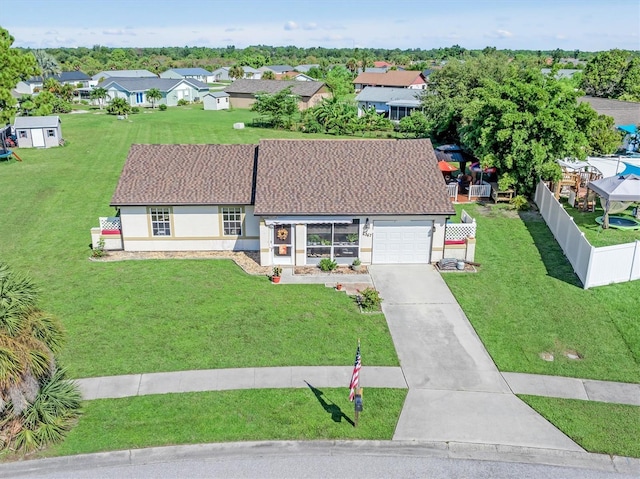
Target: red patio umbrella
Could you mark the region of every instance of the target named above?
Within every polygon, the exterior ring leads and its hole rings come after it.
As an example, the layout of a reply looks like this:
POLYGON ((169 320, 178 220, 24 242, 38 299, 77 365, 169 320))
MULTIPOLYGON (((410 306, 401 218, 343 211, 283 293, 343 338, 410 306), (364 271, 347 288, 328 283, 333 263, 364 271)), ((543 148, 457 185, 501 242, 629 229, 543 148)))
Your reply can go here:
POLYGON ((448 172, 452 172, 459 169, 458 167, 454 166, 447 162, 441 159, 438 163, 439 168, 441 172, 447 173, 448 172))

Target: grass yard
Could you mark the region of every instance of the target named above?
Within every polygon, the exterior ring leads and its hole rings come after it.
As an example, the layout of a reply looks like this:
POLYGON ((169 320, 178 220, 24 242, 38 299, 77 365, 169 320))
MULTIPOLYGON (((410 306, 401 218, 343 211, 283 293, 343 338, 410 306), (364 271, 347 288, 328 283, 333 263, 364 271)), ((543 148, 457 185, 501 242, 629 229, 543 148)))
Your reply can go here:
POLYGON ((407 390, 391 389, 367 389, 364 394, 364 408, 357 428, 353 427, 353 403, 348 401, 348 388, 339 389, 325 389, 251 390, 157 395, 105 400, 96 400, 85 403, 85 411, 77 427, 72 430, 65 442, 47 451, 46 455, 66 455, 145 447, 212 442, 274 440, 365 439, 374 440, 391 440, 407 390))
POLYGON ((345 295, 319 285, 272 286, 265 277, 248 276, 230 260, 133 261, 113 263, 89 262, 90 227, 98 225, 98 217, 114 214, 109 204, 131 143, 255 143, 266 137, 301 138, 300 133, 249 128, 233 130, 233 122, 249 122, 254 115, 247 110, 204 111, 198 106, 140 113, 122 121, 100 112, 62 115, 62 129, 68 146, 43 150, 20 149, 23 162, 0 162, 0 201, 3 205, 0 257, 17 270, 28 272, 42 288, 41 308, 61 318, 69 335, 62 359, 73 377, 79 377, 206 368, 297 365, 350 365, 358 336, 362 339, 365 365, 398 365, 398 360, 383 317, 363 317, 345 295))
MULTIPOLYGON (((631 243, 637 240, 640 241, 640 230, 630 230, 626 231, 614 228, 603 229, 600 225, 595 222, 596 218, 604 215, 604 210, 599 206, 599 200, 594 212, 583 212, 570 206, 564 201, 565 209, 569 215, 573 217, 575 224, 585 233, 585 237, 592 246, 599 247, 608 246, 627 243, 631 243)), ((625 212, 614 215, 631 218, 631 208, 628 208, 625 212)))
POLYGON ((640 430, 640 407, 626 405, 553 398, 526 396, 518 396, 548 419, 568 436, 589 452, 618 455, 630 457, 640 457, 640 442, 637 435, 640 430))
POLYGON ((640 282, 636 281, 584 290, 545 223, 538 214, 510 212, 504 206, 463 205, 478 223, 476 261, 482 264, 477 274, 447 274, 443 276, 484 343, 500 370, 628 382, 640 382, 640 282), (562 355, 569 351, 577 351, 583 359, 573 360, 562 355), (544 361, 539 355, 546 352, 554 355, 554 362, 544 361))

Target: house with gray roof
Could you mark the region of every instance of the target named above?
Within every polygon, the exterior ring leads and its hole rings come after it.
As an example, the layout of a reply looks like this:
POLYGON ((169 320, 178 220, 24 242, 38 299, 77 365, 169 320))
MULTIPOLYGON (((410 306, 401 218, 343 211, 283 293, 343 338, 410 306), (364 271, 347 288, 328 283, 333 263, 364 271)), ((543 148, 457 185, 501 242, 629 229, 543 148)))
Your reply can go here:
MULTIPOLYGON (((571 79, 574 75, 583 71, 579 69, 558 69, 555 74, 555 79, 571 79)), ((540 71, 545 75, 549 75, 553 69, 548 68, 544 68, 540 71)))
POLYGON ((300 99, 298 106, 301 111, 316 105, 324 98, 330 97, 331 93, 327 87, 323 82, 313 81, 279 80, 254 80, 240 79, 235 81, 223 90, 230 95, 230 100, 232 108, 249 108, 255 103, 256 95, 262 93, 275 94, 290 86, 292 94, 298 95, 300 99))
POLYGON ((144 69, 138 69, 134 70, 108 70, 99 72, 92 76, 88 86, 94 87, 106 79, 111 78, 158 78, 158 75, 144 69))
POLYGON ((280 74, 296 70, 290 65, 267 65, 269 66, 264 66, 259 69, 259 70, 264 71, 263 72, 268 70, 271 71, 276 74, 280 74))
POLYGON ((59 116, 44 116, 22 117, 15 117, 14 125, 13 125, 17 139, 17 145, 21 148, 29 148, 33 147, 40 148, 58 147, 62 139, 61 121, 59 116))
MULTIPOLYGON (((262 265, 316 265, 325 257, 347 266, 357 257, 365 264, 427 263, 441 260, 444 250, 446 220, 456 214, 449 199, 430 139, 413 140, 262 140, 256 145, 132 145, 111 201, 119 213, 118 233, 125 251, 257 251, 262 265)), ((94 241, 112 232, 93 228, 94 241)))
POLYGON ((420 109, 421 105, 420 97, 422 92, 418 90, 406 88, 397 88, 373 87, 367 86, 356 97, 358 109, 358 116, 362 116, 367 109, 375 108, 376 112, 388 118, 393 121, 398 121, 404 117, 410 115, 413 110, 420 109))
POLYGON ((41 76, 30 77, 32 78, 18 82, 15 89, 19 94, 32 94, 43 88, 44 81, 49 78, 52 78, 63 85, 69 84, 80 88, 89 86, 90 77, 86 74, 80 71, 65 71, 58 74, 49 76, 44 78, 41 76))
MULTIPOLYGON (((213 81, 217 82, 222 81, 233 81, 234 79, 229 76, 229 72, 231 67, 222 67, 217 69, 212 72, 213 81)), ((247 66, 242 66, 243 72, 244 73, 243 78, 246 79, 261 79, 263 71, 247 66)))
POLYGON ((308 71, 312 68, 318 68, 321 66, 318 64, 302 64, 295 67, 295 71, 302 73, 308 73, 308 71))
POLYGON ((98 87, 104 88, 108 92, 110 102, 116 98, 124 98, 130 106, 136 106, 143 107, 152 106, 151 102, 147 100, 147 92, 153 88, 158 89, 162 93, 162 98, 154 103, 156 105, 165 104, 168 106, 176 106, 181 99, 190 102, 201 100, 204 95, 209 92, 209 86, 197 80, 183 79, 175 79, 152 77, 154 78, 109 78, 100 83, 98 87))
POLYGON ((210 83, 214 82, 214 78, 212 72, 209 71, 202 68, 174 68, 161 73, 159 78, 184 79, 188 79, 197 80, 203 83, 210 83))

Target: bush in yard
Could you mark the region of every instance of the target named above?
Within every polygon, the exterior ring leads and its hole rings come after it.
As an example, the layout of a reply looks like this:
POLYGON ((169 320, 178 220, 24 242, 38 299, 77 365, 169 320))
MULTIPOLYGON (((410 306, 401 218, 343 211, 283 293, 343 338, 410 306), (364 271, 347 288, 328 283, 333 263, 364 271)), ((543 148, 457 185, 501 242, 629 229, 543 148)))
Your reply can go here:
POLYGON ((114 98, 107 107, 107 113, 114 115, 121 115, 119 116, 127 115, 131 111, 131 107, 124 98, 114 98))
POLYGON ((166 104, 160 104, 159 107, 158 107, 160 111, 166 111, 168 107, 167 106, 166 104))
POLYGON ((369 287, 363 290, 359 290, 359 296, 358 301, 364 312, 365 311, 379 311, 381 307, 382 298, 380 296, 378 291, 371 287, 369 287))
POLYGON ((184 106, 188 105, 189 102, 188 101, 184 99, 179 99, 177 103, 177 106, 184 106))
POLYGON ((328 258, 324 258, 320 260, 319 265, 318 265, 321 270, 325 272, 335 270, 338 266, 336 262, 328 258))
POLYGON ((59 441, 73 425, 79 413, 81 398, 80 392, 74 384, 66 380, 64 371, 56 366, 55 354, 60 351, 64 334, 59 322, 37 308, 36 304, 39 291, 30 279, 14 272, 5 264, 0 263, 0 450, 27 452, 42 448, 49 444, 59 441))
POLYGON ((131 113, 134 114, 140 113, 140 108, 136 106, 137 107, 132 107, 131 109, 131 113))
POLYGON ((516 195, 510 202, 515 208, 517 210, 521 211, 528 210, 530 209, 530 205, 528 200, 525 196, 521 195, 516 195))

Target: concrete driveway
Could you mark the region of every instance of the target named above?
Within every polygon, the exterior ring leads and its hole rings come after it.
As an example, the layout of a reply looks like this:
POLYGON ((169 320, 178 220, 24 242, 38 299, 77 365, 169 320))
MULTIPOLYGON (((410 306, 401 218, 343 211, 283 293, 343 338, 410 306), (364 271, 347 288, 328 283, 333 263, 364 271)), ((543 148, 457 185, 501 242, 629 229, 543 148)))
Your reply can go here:
POLYGON ((382 306, 409 388, 409 392, 393 439, 404 440, 455 441, 582 451, 580 447, 514 395, 512 393, 440 274, 430 265, 373 265, 369 269, 374 285, 383 298, 382 306))

